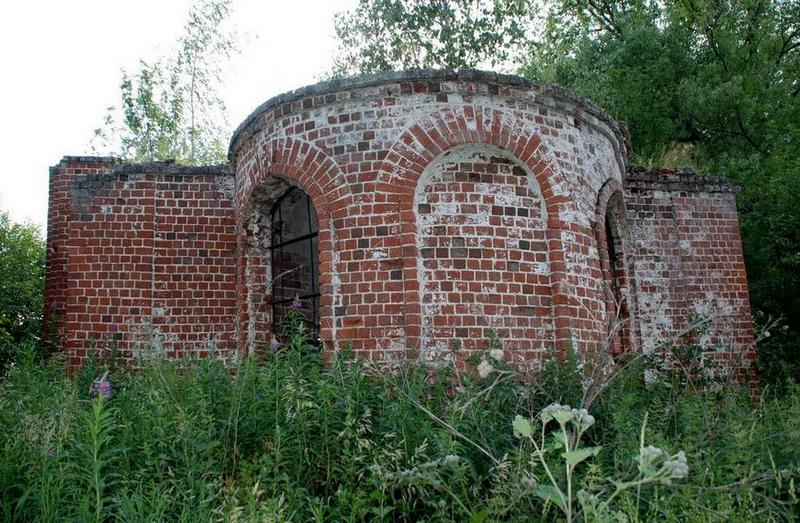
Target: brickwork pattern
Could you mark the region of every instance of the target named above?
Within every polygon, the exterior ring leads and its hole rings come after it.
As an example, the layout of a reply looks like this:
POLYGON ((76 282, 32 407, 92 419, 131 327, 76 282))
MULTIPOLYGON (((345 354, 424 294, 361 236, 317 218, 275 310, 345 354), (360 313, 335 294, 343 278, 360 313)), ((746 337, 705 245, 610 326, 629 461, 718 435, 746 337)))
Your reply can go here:
POLYGON ((706 333, 708 343, 729 342, 719 359, 752 352, 752 330, 733 192, 722 180, 627 168, 626 130, 594 105, 561 88, 535 85, 524 79, 474 71, 408 71, 322 83, 277 97, 260 106, 234 133, 230 149, 231 166, 189 168, 168 164, 124 167, 111 159, 67 158, 51 173, 47 306, 62 311, 69 355, 77 366, 85 361, 88 348, 112 336, 130 355, 155 339, 166 354, 253 353, 266 349, 275 332, 272 315, 271 210, 281 196, 294 186, 308 194, 317 213, 320 334, 326 356, 348 345, 359 355, 390 362, 416 351, 431 359, 446 357, 452 342, 462 345, 464 357, 485 347, 491 331, 496 329, 512 359, 523 365, 537 363, 541 351, 650 351, 684 328, 690 313, 706 314, 725 325, 706 333))
MULTIPOLYGON (((413 202, 424 169, 448 150, 466 144, 485 144, 503 151, 538 184, 547 214, 544 251, 539 254, 549 260, 548 295, 535 298, 536 305, 553 304, 547 316, 536 321, 555 325, 552 343, 563 349, 572 344, 582 351, 605 341, 605 298, 593 225, 599 189, 609 178, 621 181, 625 154, 617 124, 589 105, 560 90, 467 75, 444 74, 440 77, 368 84, 328 93, 302 92, 265 105, 235 134, 231 150, 241 216, 247 216, 249 196, 278 176, 308 192, 320 215, 320 256, 330 253, 330 265, 320 267, 321 279, 328 287, 322 309, 322 339, 332 351, 345 341, 366 356, 382 359, 399 358, 407 348, 427 349, 422 332, 424 316, 420 284, 417 211, 413 202)), ((245 274, 265 266, 261 258, 252 263, 242 262, 243 288, 253 287, 245 274)), ((240 293, 240 309, 246 309, 247 293, 240 293)), ((263 333, 252 325, 267 325, 269 321, 254 321, 249 330, 263 333)))
POLYGON ((47 227, 45 297, 44 330, 46 336, 45 341, 54 345, 62 344, 63 326, 63 318, 66 312, 67 295, 70 284, 67 273, 69 229, 73 214, 72 209, 72 181, 79 176, 100 174, 108 172, 109 164, 115 163, 113 158, 84 157, 67 157, 58 165, 50 168, 47 227))
POLYGON ((641 168, 631 168, 626 178, 625 197, 628 220, 631 225, 632 251, 636 273, 637 315, 644 352, 654 352, 664 342, 696 343, 710 349, 709 355, 733 369, 744 369, 755 356, 755 345, 748 291, 735 199, 735 191, 722 179, 666 169, 648 171, 641 168), (692 324, 704 324, 701 329, 688 329, 692 324))
POLYGON ((500 150, 481 146, 466 146, 446 152, 427 169, 417 188, 417 197, 419 260, 422 289, 422 329, 421 346, 433 354, 425 354, 432 359, 441 358, 455 339, 462 340, 463 348, 469 350, 485 348, 492 330, 503 340, 506 348, 517 358, 532 360, 530 353, 553 346, 552 295, 546 233, 547 219, 544 203, 534 177, 524 168, 500 150))
POLYGON ((135 359, 154 352, 173 357, 217 355, 227 357, 235 355, 235 234, 232 195, 233 176, 209 173, 214 170, 206 167, 198 172, 167 164, 130 167, 116 165, 112 160, 91 163, 93 168, 88 171, 82 162, 66 159, 53 174, 68 191, 68 204, 61 210, 70 217, 66 224, 64 257, 49 256, 49 265, 64 264, 61 272, 48 271, 48 305, 53 309, 63 298, 62 327, 66 334, 66 349, 71 366, 83 365, 93 350, 98 357, 107 357, 111 350, 117 351, 121 364, 135 366, 135 359), (66 296, 62 298, 56 290, 66 286, 66 296))

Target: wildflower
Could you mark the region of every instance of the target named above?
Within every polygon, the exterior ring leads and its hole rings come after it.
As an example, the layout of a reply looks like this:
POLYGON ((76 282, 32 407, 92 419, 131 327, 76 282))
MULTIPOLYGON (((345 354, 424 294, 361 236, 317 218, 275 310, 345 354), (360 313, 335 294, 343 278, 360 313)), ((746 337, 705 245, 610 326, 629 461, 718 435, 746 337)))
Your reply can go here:
POLYGON ((684 451, 679 451, 676 455, 664 462, 663 467, 668 474, 660 481, 665 484, 670 484, 671 480, 680 479, 687 477, 689 469, 684 451))
POLYGON ((649 478, 653 477, 657 474, 663 473, 663 468, 660 468, 656 463, 663 459, 666 454, 661 448, 649 445, 641 449, 638 459, 638 466, 640 473, 649 478))
POLYGON ((480 363, 477 368, 480 378, 484 379, 488 377, 492 373, 494 369, 492 365, 486 359, 482 359, 480 363))
POLYGON ((544 408, 540 413, 542 421, 545 424, 551 420, 559 418, 555 417, 558 415, 559 417, 563 416, 563 413, 571 413, 571 408, 567 405, 562 405, 558 403, 554 403, 544 408))
POLYGON ((279 340, 273 336, 270 341, 269 345, 270 349, 275 350, 279 349, 281 346, 281 344, 279 340))
POLYGON ((112 389, 111 384, 107 377, 108 371, 99 378, 93 381, 91 385, 89 391, 91 396, 95 397, 99 394, 103 399, 108 400, 111 398, 112 393, 112 389))
POLYGON ((764 337, 765 338, 769 338, 771 335, 769 331, 764 331, 763 335, 764 337))
POLYGON ((641 450, 640 454, 643 461, 651 462, 651 463, 659 459, 664 455, 664 451, 661 448, 650 445, 641 450))
POLYGON ((302 310, 303 308, 303 304, 301 300, 296 296, 292 302, 290 307, 294 310, 302 310))
POLYGON ((489 353, 490 358, 494 359, 496 361, 503 361, 504 359, 504 354, 502 349, 496 348, 492 349, 489 353))
POLYGON ((536 488, 537 484, 536 480, 534 478, 530 477, 523 477, 520 482, 520 486, 525 490, 532 490, 536 488))
POLYGON ((533 429, 529 420, 520 415, 516 415, 512 424, 513 429, 515 437, 524 438, 530 438, 532 435, 533 429))
POLYGON ((595 423, 595 419, 592 415, 588 413, 587 409, 583 408, 578 410, 573 408, 573 414, 579 425, 581 425, 586 428, 591 427, 595 423))
POLYGON ((454 466, 458 465, 460 459, 458 455, 448 454, 443 460, 443 464, 446 466, 454 466))
POLYGON ((56 453, 55 452, 53 449, 49 449, 47 453, 48 457, 53 458, 54 458, 56 453))

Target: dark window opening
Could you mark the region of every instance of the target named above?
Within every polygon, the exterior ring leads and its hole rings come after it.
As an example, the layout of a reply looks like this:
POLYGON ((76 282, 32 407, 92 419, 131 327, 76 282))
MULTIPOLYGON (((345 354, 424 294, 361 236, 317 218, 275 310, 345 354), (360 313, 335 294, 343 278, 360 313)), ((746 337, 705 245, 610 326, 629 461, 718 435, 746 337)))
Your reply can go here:
POLYGON ((615 234, 614 233, 610 221, 610 216, 607 216, 605 222, 605 230, 607 246, 607 250, 609 263, 609 271, 611 282, 611 286, 615 301, 619 304, 621 297, 620 287, 617 276, 617 272, 619 264, 615 234))
POLYGON ((624 351, 628 345, 628 309, 623 297, 624 263, 622 257, 622 247, 617 224, 610 208, 605 217, 605 227, 606 249, 608 260, 608 273, 610 289, 614 302, 614 319, 617 324, 612 341, 612 353, 618 354, 624 351))
POLYGON ((303 316, 309 328, 315 332, 319 332, 319 297, 318 250, 318 222, 316 212, 310 198, 300 189, 292 187, 273 206, 271 213, 271 295, 273 330, 276 334, 281 332, 284 318, 287 312, 294 308, 303 316))

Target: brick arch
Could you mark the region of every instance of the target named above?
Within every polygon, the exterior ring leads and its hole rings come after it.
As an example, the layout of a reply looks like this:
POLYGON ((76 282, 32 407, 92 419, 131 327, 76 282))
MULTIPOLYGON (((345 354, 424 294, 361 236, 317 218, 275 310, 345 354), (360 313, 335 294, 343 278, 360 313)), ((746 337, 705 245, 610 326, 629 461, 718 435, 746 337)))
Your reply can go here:
POLYGON ((598 222, 603 222, 610 201, 613 196, 618 195, 621 197, 623 194, 623 187, 619 180, 611 178, 604 182, 598 193, 596 209, 595 223, 593 225, 597 228, 598 222))
POLYGON ((574 203, 567 198, 566 180, 554 167, 554 161, 549 158, 547 148, 537 135, 520 133, 521 119, 497 109, 478 105, 464 105, 441 108, 421 118, 407 128, 390 149, 379 170, 378 180, 393 196, 398 209, 397 219, 401 226, 401 240, 397 255, 403 259, 404 276, 406 344, 410 347, 419 346, 422 324, 420 285, 417 263, 418 255, 414 201, 416 188, 426 168, 438 157, 451 148, 467 144, 487 144, 507 152, 533 173, 545 202, 547 221, 548 259, 550 270, 556 350, 565 351, 571 342, 569 326, 571 315, 567 286, 562 284, 566 275, 566 265, 562 231, 569 226, 561 221, 562 211, 574 203))
MULTIPOLYGON (((323 214, 328 221, 336 214, 340 213, 349 206, 352 200, 349 188, 339 167, 323 150, 306 141, 289 137, 281 137, 265 142, 259 146, 254 174, 249 186, 250 193, 268 177, 281 177, 305 191, 313 201, 321 220, 323 214)), ((249 198, 246 194, 241 201, 248 202, 249 198)))
MULTIPOLYGON (((338 165, 323 151, 311 143, 294 138, 282 137, 259 144, 254 165, 246 181, 247 187, 240 200, 241 217, 239 226, 242 231, 241 254, 245 259, 239 262, 243 270, 242 278, 246 280, 248 267, 248 261, 254 243, 247 238, 248 216, 268 210, 281 193, 280 187, 297 186, 310 197, 317 213, 319 233, 320 334, 327 357, 336 347, 335 300, 339 297, 335 276, 338 270, 334 261, 334 251, 338 248, 334 220, 345 216, 352 201, 348 186, 338 165)), ((248 305, 247 289, 243 287, 242 292, 245 296, 240 304, 241 323, 252 327, 251 318, 245 309, 248 305)), ((239 337, 246 345, 254 343, 252 333, 242 332, 239 337)), ((265 265, 263 260, 253 259, 254 263, 265 265)), ((263 279, 269 275, 259 275, 263 279)))
POLYGON ((593 225, 602 277, 607 317, 607 328, 612 328, 611 323, 617 319, 617 302, 612 290, 612 281, 616 279, 627 295, 624 302, 620 304, 620 310, 622 323, 612 338, 612 352, 618 352, 634 350, 636 346, 633 315, 636 310, 632 288, 634 282, 633 267, 630 261, 630 230, 624 205, 624 192, 622 184, 617 179, 608 179, 601 188, 598 194, 595 219, 593 225), (607 233, 607 218, 610 211, 615 213, 615 220, 613 224, 608 224, 616 238, 620 250, 618 254, 621 258, 621 267, 613 267, 608 245, 609 239, 607 233))
POLYGON ((420 255, 417 263, 420 287, 421 329, 420 347, 424 356, 434 359, 448 352, 447 347, 458 338, 465 354, 485 348, 491 332, 496 330, 513 360, 526 367, 535 359, 543 344, 553 344, 555 334, 547 246, 547 215, 541 191, 532 173, 512 155, 497 147, 486 144, 467 144, 448 149, 426 168, 418 183, 415 202, 417 242, 420 255))

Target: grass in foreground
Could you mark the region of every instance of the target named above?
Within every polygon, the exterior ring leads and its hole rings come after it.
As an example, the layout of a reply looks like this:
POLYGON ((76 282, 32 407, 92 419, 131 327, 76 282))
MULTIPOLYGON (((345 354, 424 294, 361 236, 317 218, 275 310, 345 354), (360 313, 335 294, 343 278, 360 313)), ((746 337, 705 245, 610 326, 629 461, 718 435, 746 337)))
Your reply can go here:
POLYGON ((702 394, 678 374, 663 374, 645 383, 641 360, 628 365, 592 395, 576 362, 550 361, 535 382, 524 382, 505 364, 498 348, 485 355, 473 372, 409 362, 386 374, 365 362, 339 357, 329 366, 322 365, 300 333, 285 347, 263 358, 250 358, 233 370, 214 360, 169 362, 155 359, 137 373, 110 373, 107 382, 92 383, 105 372, 100 367, 88 367, 80 377, 68 378, 59 363, 40 364, 24 357, 0 383, 0 520, 7 521, 474 521, 788 521, 797 518, 800 445, 800 391, 790 387, 788 393, 753 404, 746 391, 724 388, 702 394))

